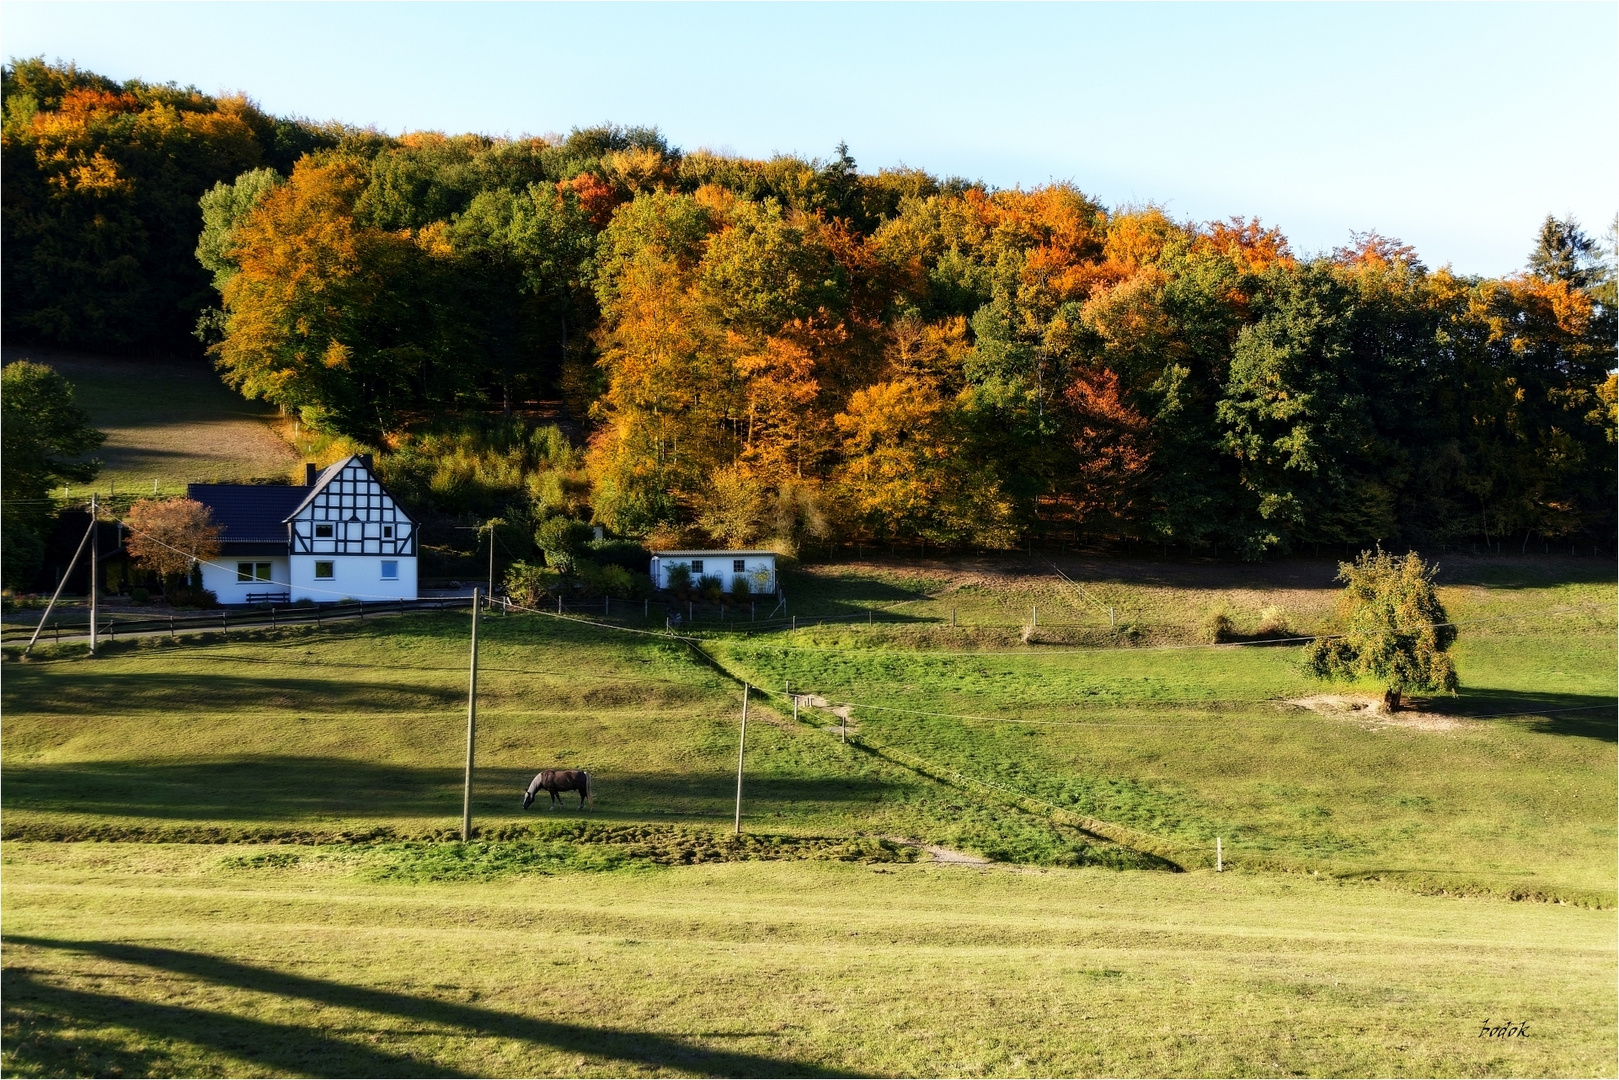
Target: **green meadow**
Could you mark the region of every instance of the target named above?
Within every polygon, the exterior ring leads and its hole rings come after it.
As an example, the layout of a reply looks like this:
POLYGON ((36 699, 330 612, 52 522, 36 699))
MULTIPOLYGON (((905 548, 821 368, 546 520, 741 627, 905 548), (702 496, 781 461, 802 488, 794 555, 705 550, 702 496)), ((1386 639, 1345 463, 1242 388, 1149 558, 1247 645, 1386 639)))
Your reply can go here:
POLYGON ((1329 629, 1334 592, 1327 560, 1254 569, 1067 561, 1070 583, 1036 565, 971 561, 807 566, 786 577, 799 631, 700 630, 697 643, 535 615, 491 616, 481 625, 475 843, 459 844, 469 618, 435 613, 258 633, 117 641, 91 661, 80 646, 45 646, 24 664, 8 653, 3 687, 5 1074, 477 1075, 1612 1074, 1615 1051, 1615 591, 1610 568, 1581 560, 1448 560, 1441 595, 1458 624, 1461 692, 1386 718, 1321 701, 1372 691, 1308 680, 1292 643, 1200 644, 1195 626, 1217 608, 1252 636, 1265 618, 1304 633, 1329 629), (586 767, 596 779, 594 811, 519 809, 521 788, 541 766, 586 767), (1130 613, 1137 632, 1045 614, 1078 588, 1130 613), (742 680, 751 683, 741 839, 732 836, 742 680), (1027 643, 1016 613, 1029 599, 1052 638, 1027 643), (827 703, 794 716, 786 687, 827 703), (1507 1021, 1529 1024, 1527 1037, 1479 1035, 1507 1021), (1228 872, 1212 872, 1216 837, 1228 872), (872 614, 813 626, 816 616, 872 614))

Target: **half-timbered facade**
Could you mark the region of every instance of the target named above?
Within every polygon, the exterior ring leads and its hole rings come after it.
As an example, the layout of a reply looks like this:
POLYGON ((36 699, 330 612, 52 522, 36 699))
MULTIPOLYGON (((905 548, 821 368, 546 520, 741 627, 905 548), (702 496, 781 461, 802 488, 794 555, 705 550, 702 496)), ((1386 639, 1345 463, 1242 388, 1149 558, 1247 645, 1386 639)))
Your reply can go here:
POLYGON ((204 566, 204 584, 224 603, 357 599, 415 599, 417 595, 417 524, 377 479, 365 455, 352 455, 317 474, 310 465, 304 487, 290 489, 248 485, 193 485, 187 494, 211 507, 216 523, 223 527, 222 554, 216 565, 204 566), (265 519, 274 510, 274 524, 265 519))

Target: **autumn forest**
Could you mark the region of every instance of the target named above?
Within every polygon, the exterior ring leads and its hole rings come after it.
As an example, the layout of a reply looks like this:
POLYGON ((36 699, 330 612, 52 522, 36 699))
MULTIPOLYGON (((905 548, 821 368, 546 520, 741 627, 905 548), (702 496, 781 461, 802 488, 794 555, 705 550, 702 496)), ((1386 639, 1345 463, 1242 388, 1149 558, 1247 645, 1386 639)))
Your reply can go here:
POLYGON ((908 168, 863 171, 844 146, 821 158, 750 159, 670 146, 657 130, 606 126, 535 139, 378 131, 269 116, 248 100, 98 76, 34 59, 4 69, 4 333, 7 341, 113 352, 206 350, 230 387, 279 407, 339 445, 376 449, 385 479, 448 512, 593 522, 622 537, 779 548, 853 538, 942 546, 1010 547, 1032 539, 1123 540, 1251 558, 1325 545, 1607 540, 1615 534, 1615 276, 1599 245, 1573 221, 1552 217, 1524 240, 1524 271, 1496 279, 1457 275, 1390 237, 1359 233, 1328 254, 1306 254, 1257 218, 1181 222, 1152 205, 1107 207, 1068 183, 1006 190, 908 168))

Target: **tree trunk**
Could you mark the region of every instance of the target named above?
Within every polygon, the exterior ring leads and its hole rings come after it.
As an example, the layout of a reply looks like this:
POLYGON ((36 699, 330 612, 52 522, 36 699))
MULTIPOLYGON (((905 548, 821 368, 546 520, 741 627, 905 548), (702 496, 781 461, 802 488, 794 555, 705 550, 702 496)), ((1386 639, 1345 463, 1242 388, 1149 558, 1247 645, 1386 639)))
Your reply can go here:
POLYGON ((1391 688, 1385 690, 1383 701, 1384 707, 1386 712, 1391 713, 1398 711, 1401 707, 1401 695, 1399 690, 1391 688))

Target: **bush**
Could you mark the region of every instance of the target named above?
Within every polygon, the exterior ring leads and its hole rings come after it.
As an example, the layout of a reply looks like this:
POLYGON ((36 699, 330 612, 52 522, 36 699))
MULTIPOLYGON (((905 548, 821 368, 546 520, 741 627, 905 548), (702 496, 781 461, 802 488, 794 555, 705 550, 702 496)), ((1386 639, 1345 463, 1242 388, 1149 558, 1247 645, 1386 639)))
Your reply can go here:
POLYGON ((1286 615, 1279 607, 1269 606, 1262 610, 1260 623, 1256 632, 1259 637, 1286 637, 1291 635, 1292 631, 1286 615))
POLYGON ((667 589, 678 598, 686 600, 691 590, 692 582, 690 566, 684 563, 678 563, 669 567, 666 574, 667 589))
POLYGON ((309 608, 315 606, 315 601, 311 598, 306 596, 300 598, 293 602, 292 607, 309 608))
POLYGON ((748 577, 744 575, 737 575, 733 578, 730 590, 730 595, 733 603, 742 604, 749 602, 752 597, 752 591, 748 577))
POLYGON ((549 596, 554 596, 561 587, 561 574, 554 568, 518 561, 509 566, 504 579, 506 591, 513 601, 521 605, 532 607, 537 606, 549 596))
POLYGON ((1224 643, 1232 640, 1235 635, 1233 622, 1225 612, 1214 612, 1207 616, 1202 625, 1202 636, 1205 641, 1212 644, 1224 643))
POLYGON ((696 589, 703 599, 711 603, 719 603, 725 594, 721 581, 718 576, 705 574, 698 579, 696 589))
POLYGON ((583 523, 563 516, 555 516, 546 519, 537 528, 534 537, 535 543, 544 553, 546 563, 563 574, 571 574, 580 551, 593 535, 591 528, 583 523))
POLYGON ((650 567, 650 553, 640 544, 634 541, 618 539, 590 540, 585 547, 591 559, 603 565, 613 565, 621 567, 633 574, 647 575, 650 567))
POLYGON ((1338 579, 1346 583, 1337 614, 1346 631, 1337 637, 1314 639, 1304 649, 1305 668, 1319 677, 1330 679, 1376 678, 1385 686, 1385 707, 1399 709, 1402 691, 1421 690, 1454 693, 1458 686, 1454 663, 1446 652, 1457 636, 1433 586, 1436 571, 1415 554, 1399 557, 1381 551, 1361 553, 1354 563, 1341 563, 1338 579))
POLYGON ((150 593, 146 588, 140 587, 136 587, 131 590, 130 597, 132 603, 137 604, 144 604, 148 602, 150 598, 150 593))

